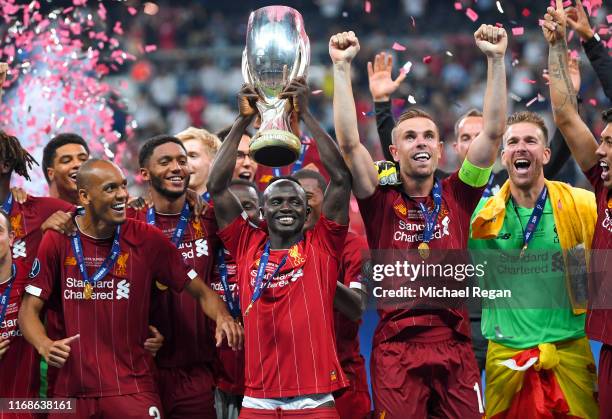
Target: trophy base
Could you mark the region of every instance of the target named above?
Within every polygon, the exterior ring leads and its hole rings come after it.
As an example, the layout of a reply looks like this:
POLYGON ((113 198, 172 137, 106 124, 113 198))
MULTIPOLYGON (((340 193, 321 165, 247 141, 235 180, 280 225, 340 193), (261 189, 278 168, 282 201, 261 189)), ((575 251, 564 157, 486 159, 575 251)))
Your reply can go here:
POLYGON ((298 137, 289 131, 271 129, 257 132, 252 139, 249 147, 252 157, 257 163, 272 167, 280 167, 289 165, 296 161, 299 157, 301 149, 301 143, 298 137))

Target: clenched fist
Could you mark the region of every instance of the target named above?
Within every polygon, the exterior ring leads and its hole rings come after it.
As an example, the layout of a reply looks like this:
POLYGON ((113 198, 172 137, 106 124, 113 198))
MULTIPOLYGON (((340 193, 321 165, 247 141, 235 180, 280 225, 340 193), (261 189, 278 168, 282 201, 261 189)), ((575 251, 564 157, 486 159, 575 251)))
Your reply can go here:
POLYGON ((359 51, 360 47, 358 39, 353 31, 337 33, 331 37, 329 43, 329 53, 333 63, 350 63, 359 51))
POLYGON ((505 29, 496 26, 483 24, 474 34, 476 44, 481 51, 489 58, 499 58, 504 56, 507 48, 508 38, 505 29))

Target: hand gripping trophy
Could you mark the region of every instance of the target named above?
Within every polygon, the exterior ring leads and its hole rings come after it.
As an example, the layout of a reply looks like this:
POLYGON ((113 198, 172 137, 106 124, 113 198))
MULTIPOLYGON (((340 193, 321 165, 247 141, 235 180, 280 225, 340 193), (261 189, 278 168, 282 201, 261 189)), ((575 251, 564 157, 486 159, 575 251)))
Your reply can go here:
POLYGON ((286 100, 278 97, 287 84, 296 77, 305 76, 310 61, 310 43, 304 28, 303 18, 297 10, 284 6, 268 6, 253 11, 249 18, 247 30, 246 46, 243 52, 242 71, 244 80, 255 88, 260 97, 257 106, 261 119, 261 126, 252 139, 250 145, 251 155, 257 162, 267 166, 278 167, 289 165, 299 158, 301 147, 300 139, 292 132, 289 120, 291 109, 286 100))

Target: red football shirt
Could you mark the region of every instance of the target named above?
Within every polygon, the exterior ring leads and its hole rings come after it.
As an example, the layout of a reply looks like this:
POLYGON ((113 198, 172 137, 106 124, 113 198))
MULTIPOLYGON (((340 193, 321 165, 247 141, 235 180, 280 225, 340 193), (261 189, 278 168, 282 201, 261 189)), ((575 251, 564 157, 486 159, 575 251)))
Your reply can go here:
MULTIPOLYGON (((342 368, 355 391, 368 391, 366 376, 365 361, 360 351, 359 332, 360 321, 352 321, 338 311, 334 309, 335 335, 338 355, 342 368)), ((363 263, 368 259, 368 247, 365 239, 349 231, 347 235, 341 257, 341 268, 338 280, 351 289, 357 287, 364 289, 365 283, 362 272, 363 263)))
MULTIPOLYGON (((421 242, 424 228, 424 221, 418 202, 403 195, 399 188, 385 187, 377 187, 375 193, 370 197, 358 201, 366 229, 370 250, 416 249, 421 242)), ((459 179, 457 171, 441 181, 442 189, 442 204, 437 220, 433 236, 428 246, 434 251, 438 249, 466 249, 469 236, 471 216, 481 198, 484 187, 476 188, 469 186, 459 179)), ((470 336, 469 318, 465 310, 451 309, 408 310, 398 305, 379 309, 380 321, 376 329, 373 344, 376 345, 397 335, 407 328, 415 326, 447 326, 466 336, 470 336)), ((435 207, 431 195, 421 200, 430 212, 435 207)))
POLYGON ((13 259, 24 259, 28 268, 36 257, 39 245, 42 239, 42 234, 40 227, 46 220, 49 217, 57 211, 62 211, 69 212, 74 210, 74 206, 62 200, 46 197, 36 197, 28 196, 26 201, 22 205, 14 200, 10 215, 10 222, 16 237, 12 249, 13 259))
MULTIPOLYGON (((25 292, 25 288, 29 281, 29 270, 26 266, 25 259, 14 261, 16 268, 16 275, 14 279, 4 320, 0 325, 0 337, 10 340, 10 346, 8 350, 0 361, 0 398, 14 398, 37 397, 39 383, 39 357, 33 346, 26 341, 21 332, 17 320, 21 301, 25 292)), ((8 281, 0 285, 0 296, 4 293, 8 286, 8 281)), ((0 419, 4 415, 0 413, 0 419)))
MULTIPOLYGON (((288 250, 271 250, 265 274, 271 275, 285 254, 289 255, 285 264, 244 319, 245 335, 245 395, 258 398, 276 398, 332 392, 348 384, 341 368, 335 349, 333 317, 333 302, 339 268, 339 250, 343 246, 347 228, 322 217, 313 230, 304 233, 304 239, 288 250)), ((248 223, 246 212, 218 233, 227 248, 239 262, 237 274, 241 307, 244 314, 253 294, 258 264, 269 236, 265 231, 248 223)))
POLYGON ((597 296, 588 298, 591 301, 596 300, 595 304, 606 309, 596 309, 587 311, 586 330, 589 338, 600 341, 608 345, 612 344, 612 287, 610 283, 612 276, 612 261, 608 254, 612 246, 612 192, 605 187, 601 178, 602 169, 598 163, 585 173, 595 190, 598 212, 598 216, 592 242, 593 256, 591 260, 591 271, 598 273, 594 276, 598 292, 597 296))
MULTIPOLYGON (((218 387, 225 392, 233 394, 244 394, 244 370, 245 366, 244 355, 244 350, 236 351, 229 348, 225 339, 222 344, 217 350, 218 363, 215 366, 215 380, 218 387)), ((236 275, 237 271, 237 264, 229 252, 225 249, 224 256, 227 271, 229 288, 235 299, 239 297, 238 287, 236 275)), ((226 296, 220 279, 219 268, 219 263, 216 259, 212 277, 211 288, 216 291, 222 300, 226 302, 226 296)))
MULTIPOLYGON (((215 324, 205 316, 198 301, 188 294, 171 290, 156 282, 153 296, 150 321, 164 337, 164 343, 156 356, 156 364, 163 368, 176 368, 211 363, 214 359, 216 350, 215 343, 215 324)), ((189 221, 181 242, 178 247, 186 264, 194 270, 209 285, 214 256, 217 226, 213 211, 208 211, 204 216, 189 221)), ((181 214, 168 215, 156 213, 155 226, 160 229, 167 238, 172 238, 181 214)), ((146 222, 146 209, 139 211, 128 210, 128 217, 146 222)))
MULTIPOLYGON (((63 326, 66 337, 80 334, 80 338, 71 344, 71 353, 66 363, 59 371, 54 390, 54 396, 98 397, 157 391, 152 374, 153 358, 144 348, 144 341, 148 338, 149 309, 153 282, 157 281, 177 291, 181 290, 196 274, 184 264, 180 251, 156 228, 128 218, 122 226, 120 240, 121 252, 111 271, 95 285, 92 299, 86 301, 83 297, 84 285, 72 250, 70 238, 53 231, 46 232, 37 255, 41 265, 40 271, 26 288, 27 292, 59 306, 64 320, 63 326)), ((112 239, 95 239, 81 233, 85 264, 91 277, 109 254, 112 246, 112 239)))

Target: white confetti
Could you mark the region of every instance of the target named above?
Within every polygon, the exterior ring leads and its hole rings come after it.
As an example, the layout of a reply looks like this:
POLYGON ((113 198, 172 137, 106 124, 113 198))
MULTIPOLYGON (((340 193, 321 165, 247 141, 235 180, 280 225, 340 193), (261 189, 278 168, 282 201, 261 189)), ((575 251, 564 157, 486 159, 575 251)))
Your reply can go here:
POLYGON ((408 98, 408 102, 412 104, 416 104, 416 102, 415 98, 411 95, 409 95, 408 98))
POLYGON ((522 98, 515 94, 511 92, 509 93, 509 97, 513 100, 517 102, 521 102, 522 98))
POLYGON ((499 12, 503 14, 504 12, 504 11, 501 5, 501 2, 498 0, 497 2, 496 0, 496 5, 499 12))
POLYGON ((402 68, 407 75, 410 71, 412 66, 412 62, 408 61, 403 65, 403 67, 402 68))
POLYGON ((452 52, 448 51, 446 51, 446 55, 450 57, 454 57, 453 56, 452 52))

